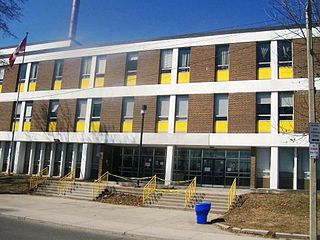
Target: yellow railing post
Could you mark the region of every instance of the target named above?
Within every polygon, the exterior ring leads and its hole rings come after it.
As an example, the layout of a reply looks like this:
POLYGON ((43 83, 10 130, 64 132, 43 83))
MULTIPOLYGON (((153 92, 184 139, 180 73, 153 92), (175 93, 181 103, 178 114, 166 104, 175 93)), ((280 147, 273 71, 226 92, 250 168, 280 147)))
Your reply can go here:
POLYGON ((157 178, 155 174, 145 186, 144 185, 143 192, 143 204, 148 200, 154 191, 156 191, 157 182, 156 181, 157 178))
POLYGON ((228 198, 228 211, 231 208, 232 204, 233 201, 236 196, 236 178, 235 178, 230 188, 228 198))
POLYGON ((101 177, 94 181, 92 191, 92 199, 95 200, 96 198, 102 191, 101 184, 102 186, 102 181, 103 181, 107 182, 103 185, 103 191, 108 185, 109 177, 109 173, 108 171, 101 176, 101 177))
POLYGON ((66 191, 66 190, 69 186, 70 185, 74 185, 75 183, 75 171, 73 170, 59 180, 58 183, 58 194, 60 194, 66 191))
POLYGON ((186 191, 185 192, 185 207, 187 207, 190 202, 191 202, 192 198, 196 193, 196 177, 194 177, 194 178, 189 185, 186 191))
POLYGON ((47 167, 43 169, 35 176, 32 176, 30 179, 29 186, 29 190, 31 190, 37 187, 45 181, 47 180, 48 176, 47 177, 48 173, 48 167, 47 167), (44 175, 46 176, 43 176, 44 175))

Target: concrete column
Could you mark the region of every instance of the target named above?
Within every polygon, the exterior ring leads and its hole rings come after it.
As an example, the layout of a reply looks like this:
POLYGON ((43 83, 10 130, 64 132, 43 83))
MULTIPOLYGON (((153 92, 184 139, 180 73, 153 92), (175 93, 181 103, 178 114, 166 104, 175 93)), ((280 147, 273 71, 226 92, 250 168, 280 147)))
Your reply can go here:
POLYGON ((28 175, 32 175, 33 171, 34 162, 35 158, 36 144, 35 142, 32 142, 31 147, 29 162, 29 164, 28 175))
POLYGON ((179 49, 175 48, 177 49, 173 49, 172 58, 172 62, 171 79, 171 84, 175 84, 177 83, 178 73, 178 55, 179 49))
POLYGON ((39 166, 38 173, 43 169, 45 154, 46 147, 46 143, 42 142, 44 143, 41 143, 40 152, 40 157, 39 166))
POLYGON ((64 171, 65 167, 65 162, 67 151, 67 145, 66 143, 62 143, 61 156, 60 171, 58 172, 60 172, 59 176, 61 177, 65 175, 64 171))
POLYGON ((89 88, 94 88, 95 73, 96 67, 97 56, 93 56, 91 62, 90 76, 89 83, 89 88))
POLYGON ((25 154, 26 142, 17 142, 16 144, 15 153, 14 162, 13 173, 18 174, 23 172, 24 160, 25 154))
POLYGON ((76 165, 78 153, 78 144, 76 143, 73 144, 72 159, 71 168, 72 170, 76 170, 76 165))
POLYGON ((81 162, 81 166, 80 175, 79 179, 84 180, 84 179, 88 179, 90 175, 90 171, 92 155, 92 144, 83 144, 82 151, 81 162))
POLYGON ((5 143, 7 142, 1 142, 0 149, 0 172, 4 171, 7 169, 3 169, 4 158, 5 152, 5 143))
POLYGON ((273 80, 277 80, 278 78, 278 50, 277 41, 271 41, 271 47, 270 56, 271 64, 270 62, 271 68, 271 79, 273 80))
POLYGON ((296 148, 294 148, 294 156, 293 171, 293 189, 296 190, 298 189, 298 149, 296 148))
POLYGON ((56 147, 56 143, 52 143, 51 145, 50 156, 49 171, 49 176, 51 177, 53 174, 54 167, 55 155, 56 147))
POLYGON ((92 102, 92 98, 88 98, 90 99, 87 99, 86 111, 85 122, 85 127, 84 131, 85 133, 89 133, 90 131, 91 114, 92 102))
POLYGON ((279 183, 279 160, 278 162, 279 151, 278 147, 271 147, 271 153, 270 170, 270 189, 278 189, 279 183))
POLYGON ((278 104, 278 92, 271 92, 271 134, 278 134, 279 125, 278 104))
POLYGON ((174 133, 175 129, 175 113, 176 101, 176 97, 177 96, 173 95, 171 96, 170 97, 169 109, 168 124, 168 133, 174 133))
POLYGON ((165 179, 165 185, 170 185, 173 177, 173 169, 174 151, 174 146, 167 146, 166 164, 165 179))
POLYGON ((15 132, 21 132, 23 131, 24 117, 25 113, 26 103, 24 100, 22 103, 21 101, 21 106, 20 117, 19 121, 18 130, 15 132))
POLYGON ((32 63, 27 63, 26 76, 24 87, 24 91, 22 92, 28 92, 28 87, 30 78, 31 66, 32 63))

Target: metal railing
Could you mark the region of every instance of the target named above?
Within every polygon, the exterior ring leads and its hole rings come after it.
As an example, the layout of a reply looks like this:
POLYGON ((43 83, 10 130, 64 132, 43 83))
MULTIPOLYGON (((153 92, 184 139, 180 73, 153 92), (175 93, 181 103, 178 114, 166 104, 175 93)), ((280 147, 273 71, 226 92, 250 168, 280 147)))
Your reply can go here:
POLYGON ((155 174, 148 183, 144 186, 143 191, 143 204, 145 203, 156 190, 157 182, 156 180, 157 178, 155 174))
POLYGON ((230 188, 228 198, 228 211, 231 208, 233 201, 236 196, 236 182, 237 184, 236 178, 235 178, 230 188))
POLYGON ((70 186, 75 185, 75 170, 73 170, 63 177, 58 181, 58 187, 57 185, 58 190, 58 194, 61 194, 65 192, 70 186))
POLYGON ((191 201, 193 197, 196 193, 196 177, 194 177, 194 178, 189 185, 186 191, 185 192, 185 207, 188 207, 188 205, 191 201))
POLYGON ((29 190, 35 189, 36 188, 45 181, 47 180, 48 176, 49 168, 47 167, 43 169, 35 176, 30 177, 29 184, 29 190))
POLYGON ((109 176, 109 172, 106 172, 100 177, 96 180, 94 181, 92 191, 92 198, 94 201, 108 185, 109 176))

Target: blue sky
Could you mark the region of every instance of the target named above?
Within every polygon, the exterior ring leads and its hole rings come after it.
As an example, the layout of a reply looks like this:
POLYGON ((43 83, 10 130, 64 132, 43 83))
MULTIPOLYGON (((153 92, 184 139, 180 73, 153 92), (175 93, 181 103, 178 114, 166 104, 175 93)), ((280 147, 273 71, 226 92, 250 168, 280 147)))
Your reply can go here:
MULTIPOLYGON (((276 25, 270 18, 267 13, 270 8, 269 4, 270 0, 221 0, 80 0, 80 8, 77 35, 76 39, 83 44, 92 44, 144 39, 181 34, 229 29, 248 28, 252 27, 276 25)), ((72 0, 28 0, 25 4, 21 21, 10 24, 11 29, 18 37, 18 39, 0 36, 0 47, 15 45, 24 37, 26 31, 29 31, 29 43, 64 39, 67 37, 69 21, 71 12, 72 0)))

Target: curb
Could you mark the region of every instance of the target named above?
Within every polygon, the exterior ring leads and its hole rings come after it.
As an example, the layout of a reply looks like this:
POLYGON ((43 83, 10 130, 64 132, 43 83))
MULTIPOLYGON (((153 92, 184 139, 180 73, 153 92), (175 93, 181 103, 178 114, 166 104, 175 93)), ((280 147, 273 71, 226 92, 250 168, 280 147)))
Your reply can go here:
POLYGON ((286 239, 309 239, 309 236, 304 234, 297 234, 274 232, 268 230, 252 229, 246 228, 232 227, 226 224, 220 223, 215 223, 214 225, 218 226, 220 229, 233 232, 236 233, 241 233, 248 234, 257 235, 265 237, 270 237, 286 239))

